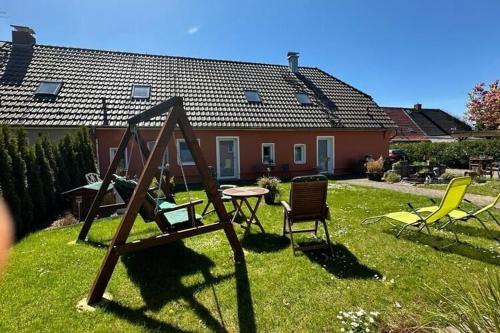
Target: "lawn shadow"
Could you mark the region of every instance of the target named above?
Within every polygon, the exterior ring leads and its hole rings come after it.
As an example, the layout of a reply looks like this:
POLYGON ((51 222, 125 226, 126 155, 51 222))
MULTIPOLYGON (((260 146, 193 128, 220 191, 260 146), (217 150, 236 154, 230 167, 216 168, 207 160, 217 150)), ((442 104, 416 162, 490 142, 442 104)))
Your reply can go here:
POLYGON ((219 306, 217 296, 213 287, 216 283, 230 278, 233 274, 214 277, 209 270, 215 265, 209 258, 194 251, 184 246, 180 241, 120 257, 132 282, 138 286, 145 305, 143 311, 158 311, 172 300, 184 299, 192 309, 210 330, 220 332, 226 332, 225 326, 219 306), (194 297, 195 292, 208 287, 211 288, 218 311, 219 319, 215 318, 209 310, 194 297), (182 278, 186 276, 199 273, 203 274, 204 282, 187 286, 182 283, 182 278))
MULTIPOLYGON (((463 241, 455 242, 454 238, 447 238, 434 234, 431 236, 423 232, 414 232, 412 233, 405 233, 401 234, 400 238, 413 242, 431 247, 436 250, 443 252, 455 254, 471 259, 498 266, 500 266, 500 253, 472 245, 463 241)), ((397 231, 398 230, 392 229, 383 232, 390 234, 396 235, 397 231)))
POLYGON ((235 262, 236 287, 237 295, 239 329, 240 332, 247 332, 252 333, 257 332, 255 320, 255 316, 253 307, 253 303, 251 294, 250 285, 246 263, 244 258, 242 258, 235 262))
POLYGON ((466 222, 459 223, 454 225, 455 231, 459 233, 468 235, 470 236, 496 240, 500 239, 500 232, 493 229, 495 226, 492 226, 493 228, 488 228, 490 232, 486 231, 480 224, 478 221, 470 221, 466 222), (472 223, 476 223, 477 227, 469 225, 465 225, 465 223, 469 224, 472 223))
POLYGON ((120 318, 128 321, 148 331, 157 332, 178 332, 180 333, 189 331, 182 330, 169 324, 150 317, 145 314, 146 308, 144 307, 137 309, 132 309, 128 307, 124 306, 120 304, 115 301, 107 301, 104 309, 107 312, 113 313, 116 316, 120 318))
POLYGON ((378 277, 382 277, 382 273, 359 262, 358 258, 346 247, 341 244, 332 244, 333 250, 333 257, 328 249, 321 249, 303 252, 311 262, 318 264, 324 268, 331 274, 343 279, 374 279, 378 277))
POLYGON ((248 250, 259 253, 270 252, 275 252, 287 248, 290 244, 290 240, 286 237, 275 234, 264 233, 260 232, 254 234, 250 233, 245 234, 241 241, 242 247, 248 250))

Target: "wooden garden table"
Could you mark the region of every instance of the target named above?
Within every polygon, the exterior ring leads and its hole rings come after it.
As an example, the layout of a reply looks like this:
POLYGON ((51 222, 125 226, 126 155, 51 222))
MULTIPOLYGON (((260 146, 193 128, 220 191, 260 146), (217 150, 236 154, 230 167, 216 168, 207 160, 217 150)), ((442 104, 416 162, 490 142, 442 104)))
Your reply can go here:
POLYGON ((245 220, 247 225, 246 227, 245 234, 249 232, 252 224, 256 224, 261 230, 264 234, 265 231, 256 214, 258 208, 263 196, 269 192, 269 190, 264 188, 258 187, 237 187, 224 190, 223 194, 231 197, 236 210, 233 215, 232 222, 234 222, 238 215, 242 216, 245 220), (243 205, 244 203, 249 210, 251 215, 248 219, 243 210, 243 205), (257 198, 255 205, 254 204, 253 208, 248 199, 257 198))

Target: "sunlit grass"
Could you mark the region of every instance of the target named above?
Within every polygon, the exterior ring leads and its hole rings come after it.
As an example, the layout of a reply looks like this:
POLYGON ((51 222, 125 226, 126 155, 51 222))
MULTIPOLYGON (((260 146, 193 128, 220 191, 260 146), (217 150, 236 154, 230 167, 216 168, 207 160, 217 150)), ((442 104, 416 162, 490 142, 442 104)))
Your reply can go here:
MULTIPOLYGON (((320 253, 293 257, 288 240, 281 237, 282 213, 280 206, 262 205, 257 213, 267 233, 262 234, 255 228, 245 238, 241 227, 235 226, 245 250, 246 264, 234 265, 229 245, 221 231, 123 257, 119 262, 108 287, 115 300, 94 312, 79 313, 75 306, 87 293, 119 221, 116 217, 95 223, 90 233, 91 243, 67 244, 78 236, 79 226, 43 231, 30 235, 17 244, 13 250, 8 269, 0 286, 0 332, 71 332, 204 331, 267 331, 290 332, 320 331, 337 332, 341 327, 337 315, 339 311, 361 308, 380 312, 382 321, 397 321, 410 315, 418 322, 426 323, 438 309, 437 296, 428 294, 423 286, 427 285, 438 291, 445 291, 448 286, 460 283, 465 288, 475 288, 474 279, 487 271, 498 271, 500 263, 500 246, 474 222, 460 224, 458 231, 463 244, 454 244, 451 232, 435 231, 433 237, 408 233, 400 239, 395 238, 395 230, 385 223, 368 226, 359 225, 364 217, 405 209, 407 201, 419 205, 429 205, 426 198, 397 192, 344 185, 331 184, 328 196, 332 219, 329 226, 336 257, 331 261, 320 253)), ((157 233, 155 225, 137 220, 130 239, 143 238, 157 233)), ((488 225, 497 236, 500 229, 489 221, 488 225)), ((190 196, 204 198, 204 192, 194 191, 190 196)), ((187 201, 186 193, 179 193, 178 202, 187 201)), ((284 193, 288 193, 289 185, 284 183, 284 193)))

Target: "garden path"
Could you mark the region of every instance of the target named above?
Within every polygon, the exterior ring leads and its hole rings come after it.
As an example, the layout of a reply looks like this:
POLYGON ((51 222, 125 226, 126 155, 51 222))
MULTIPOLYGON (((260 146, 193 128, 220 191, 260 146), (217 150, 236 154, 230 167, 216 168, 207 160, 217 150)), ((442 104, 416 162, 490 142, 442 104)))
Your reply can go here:
MULTIPOLYGON (((383 189, 391 190, 399 192, 407 193, 431 197, 436 198, 441 198, 445 192, 442 190, 432 189, 417 187, 411 184, 402 182, 402 183, 393 184, 389 183, 383 182, 372 181, 365 178, 355 179, 339 180, 336 182, 346 184, 364 186, 383 189)), ((480 195, 467 193, 464 197, 469 200, 473 203, 479 206, 483 206, 491 203, 494 199, 493 197, 489 196, 480 195)), ((500 208, 500 204, 496 204, 496 208, 500 208)))

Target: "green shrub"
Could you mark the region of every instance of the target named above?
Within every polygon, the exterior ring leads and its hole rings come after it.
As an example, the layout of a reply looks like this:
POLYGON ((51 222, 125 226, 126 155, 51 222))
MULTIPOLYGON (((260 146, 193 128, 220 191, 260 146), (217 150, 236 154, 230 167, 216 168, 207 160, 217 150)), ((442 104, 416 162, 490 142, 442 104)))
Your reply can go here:
POLYGON ((443 142, 436 143, 429 142, 391 144, 391 149, 402 149, 407 153, 411 162, 420 161, 434 160, 449 167, 456 168, 468 168, 469 158, 482 155, 491 156, 496 160, 500 160, 500 139, 483 139, 479 140, 468 140, 452 142, 443 142))
POLYGON ((387 171, 384 175, 384 181, 385 181, 389 183, 396 183, 401 181, 401 176, 395 172, 393 171, 387 171))
POLYGON ((436 314, 438 319, 458 332, 463 333, 471 333, 480 332, 489 333, 500 332, 500 273, 488 274, 486 280, 480 278, 475 292, 471 292, 460 285, 456 286, 448 286, 444 292, 440 293, 433 292, 440 296, 440 302, 439 306, 443 312, 436 314))

